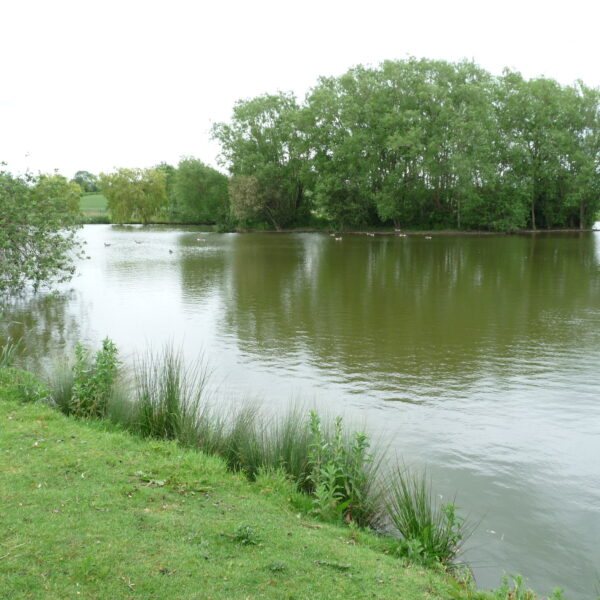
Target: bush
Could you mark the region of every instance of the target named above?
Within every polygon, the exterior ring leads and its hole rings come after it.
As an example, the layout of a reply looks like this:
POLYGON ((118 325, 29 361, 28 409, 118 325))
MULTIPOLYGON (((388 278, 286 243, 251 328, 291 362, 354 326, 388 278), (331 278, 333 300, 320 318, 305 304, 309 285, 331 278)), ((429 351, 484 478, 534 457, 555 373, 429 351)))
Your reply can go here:
POLYGON ((343 520, 361 525, 373 525, 378 513, 378 506, 373 492, 378 464, 373 463, 373 458, 369 451, 370 444, 365 433, 355 432, 350 440, 343 434, 341 417, 335 419, 333 435, 328 435, 323 431, 320 417, 312 410, 310 416, 310 424, 311 440, 309 446, 309 474, 307 479, 313 498, 313 513, 325 520, 343 520))
POLYGON ((102 343, 102 347, 92 359, 90 352, 79 342, 76 347, 76 356, 73 368, 73 378, 71 398, 67 404, 64 400, 56 401, 58 405, 63 407, 64 412, 82 418, 103 418, 107 416, 110 400, 112 396, 114 384, 120 362, 118 358, 118 351, 115 345, 109 338, 105 338, 102 343))

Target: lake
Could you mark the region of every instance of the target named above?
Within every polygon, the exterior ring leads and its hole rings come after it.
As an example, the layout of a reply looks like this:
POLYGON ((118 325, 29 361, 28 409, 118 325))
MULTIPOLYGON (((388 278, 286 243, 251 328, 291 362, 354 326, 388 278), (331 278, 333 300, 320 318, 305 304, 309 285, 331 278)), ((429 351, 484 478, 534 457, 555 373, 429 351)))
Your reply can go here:
POLYGON ((31 360, 45 361, 71 348, 77 339, 96 345, 106 335, 114 340, 124 356, 169 342, 181 347, 190 362, 203 353, 211 368, 213 388, 224 398, 258 399, 268 410, 282 410, 292 402, 302 402, 364 427, 409 465, 428 471, 437 494, 461 507, 460 513, 480 523, 464 554, 481 587, 497 587, 504 572, 524 574, 529 585, 546 594, 556 585, 565 589, 569 598, 579 600, 600 592, 600 233, 546 233, 514 235, 386 236, 344 235, 340 242, 326 234, 215 234, 195 228, 96 226, 83 227, 89 258, 80 262, 78 275, 57 294, 40 295, 14 304, 12 333, 23 334, 31 360))

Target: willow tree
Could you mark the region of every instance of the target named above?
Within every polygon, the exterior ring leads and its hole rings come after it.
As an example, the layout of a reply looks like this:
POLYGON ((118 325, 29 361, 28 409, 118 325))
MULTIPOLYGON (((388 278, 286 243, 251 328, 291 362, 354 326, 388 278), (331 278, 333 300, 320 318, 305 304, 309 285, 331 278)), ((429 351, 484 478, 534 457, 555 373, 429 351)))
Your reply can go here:
POLYGON ((110 174, 101 173, 99 180, 100 189, 106 198, 111 217, 114 222, 122 223, 138 220, 145 224, 165 211, 168 202, 166 190, 166 173, 161 169, 128 169, 122 168, 110 174))

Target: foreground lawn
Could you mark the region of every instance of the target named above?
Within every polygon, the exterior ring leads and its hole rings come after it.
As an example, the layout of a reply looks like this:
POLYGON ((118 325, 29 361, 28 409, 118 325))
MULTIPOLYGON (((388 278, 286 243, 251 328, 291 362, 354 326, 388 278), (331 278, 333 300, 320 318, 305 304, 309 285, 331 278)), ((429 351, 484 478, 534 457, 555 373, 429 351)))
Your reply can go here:
POLYGON ((474 597, 444 574, 418 567, 404 567, 398 559, 385 553, 391 542, 350 529, 318 523, 292 510, 293 493, 279 476, 264 477, 254 484, 226 471, 221 461, 167 442, 148 442, 119 431, 108 424, 71 420, 41 403, 21 404, 6 398, 9 393, 0 383, 0 598, 188 599, 343 599, 368 598, 413 600, 474 597))

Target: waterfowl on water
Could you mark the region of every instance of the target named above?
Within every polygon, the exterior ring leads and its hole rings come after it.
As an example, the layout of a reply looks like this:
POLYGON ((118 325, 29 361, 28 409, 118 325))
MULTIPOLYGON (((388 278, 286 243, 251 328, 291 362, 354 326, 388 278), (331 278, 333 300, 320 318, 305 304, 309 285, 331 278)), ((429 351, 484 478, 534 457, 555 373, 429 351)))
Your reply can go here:
POLYGON ((425 239, 430 240, 432 239, 432 236, 425 236, 425 239))
POLYGON ((107 247, 111 246, 111 244, 106 242, 104 242, 104 246, 107 247))
POLYGON ((169 249, 169 253, 172 254, 173 252, 173 250, 171 249, 169 249))
POLYGON ((334 240, 336 241, 340 241, 344 238, 340 237, 334 237, 334 240))

